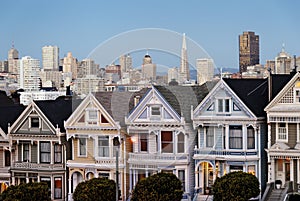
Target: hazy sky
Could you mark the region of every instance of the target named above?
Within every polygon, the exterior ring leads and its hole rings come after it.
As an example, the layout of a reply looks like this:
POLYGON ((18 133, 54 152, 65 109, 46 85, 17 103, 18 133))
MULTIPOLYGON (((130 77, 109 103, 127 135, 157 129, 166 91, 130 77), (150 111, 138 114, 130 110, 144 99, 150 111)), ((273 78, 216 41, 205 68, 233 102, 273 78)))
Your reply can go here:
MULTIPOLYGON (((13 41, 21 56, 29 55, 35 58, 41 59, 41 48, 46 45, 57 45, 60 49, 60 58, 70 51, 80 60, 86 58, 93 49, 108 39, 118 34, 135 29, 148 28, 161 28, 185 34, 191 39, 198 43, 214 60, 217 67, 238 67, 238 35, 245 31, 255 31, 260 37, 260 60, 262 64, 268 59, 273 59, 280 51, 284 42, 286 51, 292 55, 300 55, 300 26, 299 22, 300 16, 300 1, 294 0, 281 1, 273 0, 254 0, 250 1, 234 0, 211 0, 179 1, 159 0, 143 1, 137 0, 119 1, 113 0, 107 1, 51 0, 18 0, 12 1, 6 0, 0 2, 0 60, 6 60, 7 52, 11 47, 13 41)), ((158 56, 152 60, 165 65, 169 64, 158 60, 163 59, 158 56)), ((138 63, 142 63, 142 58, 134 58, 138 63)))

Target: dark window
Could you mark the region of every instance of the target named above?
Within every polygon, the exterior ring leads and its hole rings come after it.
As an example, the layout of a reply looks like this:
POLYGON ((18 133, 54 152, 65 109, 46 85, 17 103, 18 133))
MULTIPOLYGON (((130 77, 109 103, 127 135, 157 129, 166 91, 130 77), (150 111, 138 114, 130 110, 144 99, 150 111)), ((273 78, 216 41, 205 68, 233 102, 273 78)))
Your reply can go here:
POLYGON ((39 118, 35 117, 31 117, 31 127, 34 128, 39 128, 39 118))
POLYGON ((229 148, 232 149, 241 149, 243 148, 242 139, 242 126, 230 126, 229 129, 229 148))
POLYGON ((247 148, 250 149, 255 149, 255 141, 254 128, 252 127, 248 127, 247 130, 247 148))
POLYGON ((214 127, 207 127, 206 130, 206 147, 209 147, 210 148, 214 146, 214 127))
POLYGON ((180 153, 184 153, 184 149, 185 151, 184 146, 185 145, 184 141, 185 143, 184 139, 184 135, 185 134, 181 133, 177 136, 178 141, 177 144, 177 152, 180 153))
POLYGON ((161 143, 162 153, 173 153, 173 135, 172 131, 161 131, 161 143))
POLYGON ((6 167, 11 165, 10 162, 10 151, 6 150, 5 151, 5 165, 6 167))
POLYGON ((62 145, 56 144, 54 147, 54 159, 55 161, 53 162, 58 163, 62 163, 62 145))
POLYGON ((101 123, 109 123, 107 119, 102 115, 104 114, 101 114, 101 123))
POLYGON ((140 151, 144 151, 147 152, 148 150, 148 134, 143 133, 141 134, 140 135, 140 151))
POLYGON ((62 197, 62 178, 60 177, 55 177, 54 180, 54 198, 57 199, 61 199, 62 197))
POLYGON ((29 144, 23 144, 23 161, 27 162, 28 160, 29 162, 29 144))
POLYGON ((43 163, 50 163, 51 159, 51 146, 50 142, 40 142, 40 162, 43 163))
POLYGON ((153 107, 155 106, 151 107, 151 113, 152 115, 159 116, 160 114, 160 107, 153 107))

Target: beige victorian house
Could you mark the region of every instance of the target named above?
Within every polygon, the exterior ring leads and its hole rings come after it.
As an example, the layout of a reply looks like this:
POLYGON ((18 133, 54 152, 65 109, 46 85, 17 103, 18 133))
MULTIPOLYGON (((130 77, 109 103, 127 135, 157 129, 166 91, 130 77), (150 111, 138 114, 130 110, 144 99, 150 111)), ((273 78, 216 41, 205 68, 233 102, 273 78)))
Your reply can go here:
POLYGON ((72 149, 70 150, 72 154, 71 159, 67 160, 68 176, 69 178, 68 199, 72 201, 72 196, 78 183, 94 178, 103 177, 110 179, 116 180, 116 169, 119 168, 119 188, 121 192, 121 197, 125 197, 126 192, 125 187, 125 152, 124 153, 125 143, 122 143, 123 137, 120 132, 120 125, 112 117, 101 104, 94 95, 90 93, 80 104, 65 122, 66 135, 67 139, 71 144, 72 149), (117 138, 121 144, 118 153, 118 168, 116 162, 116 147, 113 143, 113 138, 117 138))

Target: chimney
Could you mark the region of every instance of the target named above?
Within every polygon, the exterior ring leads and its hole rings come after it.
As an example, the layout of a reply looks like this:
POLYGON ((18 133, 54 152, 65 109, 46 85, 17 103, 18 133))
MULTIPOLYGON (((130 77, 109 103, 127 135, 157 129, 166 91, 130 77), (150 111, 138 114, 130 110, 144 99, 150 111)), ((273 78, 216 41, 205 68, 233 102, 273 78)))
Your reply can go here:
POLYGON ((135 96, 134 99, 134 106, 135 108, 138 104, 140 100, 140 96, 135 96))

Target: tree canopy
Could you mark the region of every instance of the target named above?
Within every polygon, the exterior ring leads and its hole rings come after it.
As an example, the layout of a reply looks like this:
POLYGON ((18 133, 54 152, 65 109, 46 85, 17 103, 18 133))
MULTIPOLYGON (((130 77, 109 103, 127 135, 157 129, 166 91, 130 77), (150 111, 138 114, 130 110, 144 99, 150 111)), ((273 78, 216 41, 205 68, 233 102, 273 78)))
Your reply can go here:
POLYGON ((182 182, 175 176, 177 175, 166 173, 159 173, 157 174, 156 174, 140 180, 139 181, 136 185, 134 190, 132 194, 132 201, 143 201, 147 200, 156 201, 177 201, 181 200, 183 192, 182 189, 182 182))
POLYGON ((73 197, 74 201, 83 201, 81 200, 90 201, 104 201, 102 200, 109 201, 115 201, 116 199, 116 185, 115 181, 105 178, 94 178, 87 181, 79 183, 76 188, 74 194, 73 192, 73 197))
POLYGON ((39 183, 30 183, 22 184, 15 186, 13 185, 8 187, 0 196, 0 200, 3 201, 33 201, 31 200, 40 201, 49 201, 51 200, 50 196, 50 192, 47 183, 41 182, 37 182, 39 183))
POLYGON ((259 181, 254 175, 240 171, 239 172, 235 172, 229 173, 220 178, 217 178, 213 185, 213 188, 212 188, 214 196, 214 201, 223 201, 227 200, 236 201, 248 201, 250 198, 258 196, 260 192, 259 185, 259 181))

